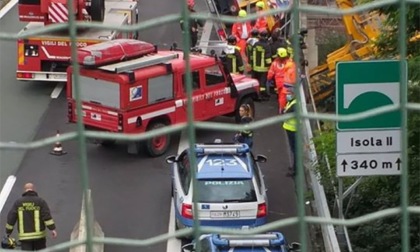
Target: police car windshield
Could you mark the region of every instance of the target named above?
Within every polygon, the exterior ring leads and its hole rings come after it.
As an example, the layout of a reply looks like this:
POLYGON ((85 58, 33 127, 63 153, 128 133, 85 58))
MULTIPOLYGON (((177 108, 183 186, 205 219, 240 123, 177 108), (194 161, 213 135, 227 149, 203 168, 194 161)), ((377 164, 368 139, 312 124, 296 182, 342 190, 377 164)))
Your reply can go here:
POLYGON ((227 180, 198 180, 197 184, 199 195, 197 200, 201 203, 212 203, 235 202, 253 202, 257 201, 255 190, 251 179, 239 180, 234 180, 231 179, 227 180))

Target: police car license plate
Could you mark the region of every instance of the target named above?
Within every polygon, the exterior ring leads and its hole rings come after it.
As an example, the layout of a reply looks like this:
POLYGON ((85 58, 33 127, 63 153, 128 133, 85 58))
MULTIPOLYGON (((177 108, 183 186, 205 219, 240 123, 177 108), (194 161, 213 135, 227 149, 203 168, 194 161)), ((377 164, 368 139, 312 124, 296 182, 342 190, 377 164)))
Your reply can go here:
POLYGON ((213 218, 239 218, 240 216, 240 211, 211 211, 210 213, 210 217, 213 218))

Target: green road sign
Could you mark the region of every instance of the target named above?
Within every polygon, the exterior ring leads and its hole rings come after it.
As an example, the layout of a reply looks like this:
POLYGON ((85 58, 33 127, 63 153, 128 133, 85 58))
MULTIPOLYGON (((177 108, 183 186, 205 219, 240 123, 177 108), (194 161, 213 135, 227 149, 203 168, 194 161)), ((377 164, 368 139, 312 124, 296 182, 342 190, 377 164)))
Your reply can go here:
MULTIPOLYGON (((383 106, 400 103, 400 61, 389 60, 387 61, 363 61, 341 62, 337 64, 336 79, 336 113, 339 115, 348 115, 365 111, 383 106)), ((381 129, 399 128, 401 125, 401 115, 399 111, 395 111, 360 120, 348 122, 337 122, 336 125, 337 130, 381 129)))

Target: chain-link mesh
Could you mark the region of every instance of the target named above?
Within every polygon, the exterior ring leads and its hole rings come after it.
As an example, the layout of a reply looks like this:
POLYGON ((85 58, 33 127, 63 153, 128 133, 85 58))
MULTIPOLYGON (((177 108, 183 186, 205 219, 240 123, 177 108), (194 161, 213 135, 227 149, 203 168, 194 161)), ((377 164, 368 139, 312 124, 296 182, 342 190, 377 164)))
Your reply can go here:
MULTIPOLYGON (((338 116, 329 114, 311 113, 303 113, 301 109, 297 109, 294 115, 281 115, 263 119, 250 124, 248 129, 256 129, 271 125, 277 125, 293 116, 303 120, 313 119, 328 121, 354 121, 397 110, 401 110, 402 148, 401 201, 400 207, 386 209, 352 219, 331 219, 309 216, 305 216, 305 209, 304 186, 297 186, 298 213, 296 217, 279 220, 254 229, 244 230, 229 230, 218 228, 200 227, 199 222, 195 220, 193 229, 180 230, 175 233, 163 234, 149 239, 139 240, 107 237, 99 238, 92 236, 92 212, 86 209, 86 218, 87 238, 83 240, 65 242, 46 249, 44 251, 57 251, 86 243, 88 251, 93 251, 93 244, 100 243, 127 246, 147 246, 168 240, 177 236, 193 235, 196 237, 202 233, 249 234, 255 234, 298 224, 302 247, 301 251, 308 251, 306 233, 308 224, 331 224, 337 226, 354 226, 395 215, 401 215, 401 228, 402 252, 410 252, 409 235, 409 214, 420 214, 420 206, 408 206, 407 136, 407 114, 408 110, 420 111, 420 104, 407 103, 407 85, 401 85, 401 103, 397 105, 391 105, 348 116, 338 116)), ((80 162, 83 190, 86 195, 89 189, 86 144, 86 138, 125 140, 130 141, 139 141, 163 134, 187 130, 190 147, 195 143, 195 130, 202 129, 224 131, 234 131, 243 130, 245 126, 207 122, 195 122, 193 116, 193 108, 192 103, 188 102, 188 123, 177 125, 145 133, 129 135, 115 133, 95 132, 85 130, 82 123, 82 115, 78 74, 74 74, 74 78, 78 120, 76 132, 65 133, 58 137, 53 137, 27 143, 12 143, 0 142, 0 149, 14 149, 29 150, 53 144, 57 141, 65 141, 77 139, 80 150, 80 162)), ((54 24, 41 29, 16 34, 0 33, 0 40, 15 40, 59 30, 69 30, 71 45, 72 66, 75 73, 79 73, 79 67, 76 60, 77 49, 76 44, 78 28, 96 28, 126 32, 139 31, 183 20, 184 31, 189 31, 189 19, 221 21, 227 23, 236 23, 236 18, 224 16, 220 18, 204 13, 197 13, 191 14, 187 9, 187 5, 183 4, 182 13, 168 15, 133 25, 120 27, 103 25, 99 23, 87 23, 75 22, 74 15, 69 15, 69 24, 54 24)), ((399 5, 401 15, 399 21, 400 31, 404 31, 406 26, 407 3, 420 4, 420 0, 383 0, 357 6, 350 9, 342 10, 328 8, 317 6, 301 5, 296 0, 291 7, 264 11, 268 16, 282 12, 291 12, 293 19, 294 34, 298 34, 300 13, 327 14, 335 16, 364 12, 390 5, 399 5)), ((298 147, 297 158, 298 173, 296 180, 297 185, 304 185, 303 160, 303 148, 302 143, 303 131, 299 130, 297 136, 298 147)), ((406 59, 406 32, 399 32, 399 49, 400 59, 406 59)), ((189 32, 185 32, 183 36, 184 47, 183 49, 187 59, 186 68, 190 70, 188 51, 189 53, 189 32)), ((188 100, 192 100, 191 74, 186 75, 188 100)), ((407 83, 406 70, 401 63, 400 76, 401 83, 407 83)), ((253 20, 257 19, 257 14, 251 14, 242 20, 253 20)), ((69 13, 74 13, 73 0, 69 0, 69 13)), ((299 46, 296 39, 293 45, 295 52, 299 46)), ((302 98, 300 92, 296 92, 298 103, 302 98)), ((190 163, 195 166, 196 162, 193 154, 190 163)), ((302 124, 298 123, 298 128, 302 129, 302 124)), ((296 88, 300 88, 300 82, 296 88)), ((296 63, 300 60, 295 58, 296 63)))

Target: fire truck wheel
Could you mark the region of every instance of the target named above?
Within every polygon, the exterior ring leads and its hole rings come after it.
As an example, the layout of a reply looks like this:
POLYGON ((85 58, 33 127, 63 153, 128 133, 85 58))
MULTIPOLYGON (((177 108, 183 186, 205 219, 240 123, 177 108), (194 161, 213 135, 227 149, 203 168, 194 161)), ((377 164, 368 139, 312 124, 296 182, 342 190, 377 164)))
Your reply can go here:
POLYGON ((105 0, 92 0, 90 10, 90 14, 92 18, 92 21, 96 21, 101 22, 104 20, 105 10, 105 0))
POLYGON ((248 96, 244 97, 243 97, 238 104, 238 105, 235 111, 235 121, 236 123, 240 123, 241 122, 241 118, 239 112, 239 108, 244 104, 248 104, 251 108, 253 112, 253 116, 255 119, 255 105, 253 100, 252 97, 248 96))
MULTIPOLYGON (((145 148, 148 155, 152 157, 156 157, 161 155, 165 153, 167 150, 170 144, 170 134, 166 134, 158 136, 157 136, 147 140, 145 148)), ((166 126, 164 123, 160 122, 152 122, 148 127, 147 131, 161 128, 166 126)))

